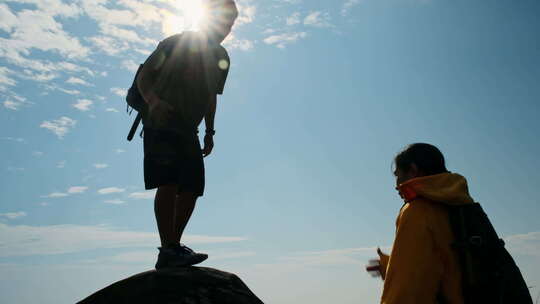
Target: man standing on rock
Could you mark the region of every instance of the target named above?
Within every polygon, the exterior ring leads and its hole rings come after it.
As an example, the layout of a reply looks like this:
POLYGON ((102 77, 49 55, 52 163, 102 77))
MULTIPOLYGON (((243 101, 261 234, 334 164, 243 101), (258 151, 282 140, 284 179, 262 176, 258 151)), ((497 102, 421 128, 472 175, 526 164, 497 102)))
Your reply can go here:
POLYGON ((140 92, 149 108, 148 114, 143 117, 144 129, 144 177, 146 190, 157 188, 155 199, 155 214, 161 242, 156 269, 194 265, 207 259, 208 255, 195 252, 180 242, 184 230, 193 212, 197 198, 203 195, 205 181, 203 157, 208 156, 213 150, 214 123, 217 95, 222 94, 230 63, 227 52, 220 44, 230 32, 238 13, 234 0, 206 0, 209 16, 207 21, 198 32, 187 31, 170 37, 162 41, 146 61, 136 80, 140 92), (198 127, 204 117, 206 129, 202 151, 198 137, 198 127))

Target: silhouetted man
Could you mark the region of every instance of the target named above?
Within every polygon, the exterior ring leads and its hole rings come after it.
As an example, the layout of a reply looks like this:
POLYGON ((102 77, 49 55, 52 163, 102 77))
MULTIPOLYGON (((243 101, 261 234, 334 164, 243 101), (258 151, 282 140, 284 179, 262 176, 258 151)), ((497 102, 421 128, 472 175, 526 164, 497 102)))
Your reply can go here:
POLYGON ((214 123, 217 95, 222 94, 230 63, 227 52, 220 44, 230 32, 238 13, 233 0, 206 0, 210 18, 199 32, 185 32, 169 37, 161 42, 145 63, 137 79, 138 88, 149 107, 148 115, 143 118, 144 128, 144 176, 146 189, 157 189, 155 200, 155 214, 161 241, 156 269, 171 267, 194 265, 207 259, 207 254, 197 253, 180 243, 183 232, 193 212, 197 198, 203 195, 205 181, 203 157, 208 156, 213 150, 214 123), (198 127, 204 117, 205 123, 204 147, 201 151, 198 135, 198 127))

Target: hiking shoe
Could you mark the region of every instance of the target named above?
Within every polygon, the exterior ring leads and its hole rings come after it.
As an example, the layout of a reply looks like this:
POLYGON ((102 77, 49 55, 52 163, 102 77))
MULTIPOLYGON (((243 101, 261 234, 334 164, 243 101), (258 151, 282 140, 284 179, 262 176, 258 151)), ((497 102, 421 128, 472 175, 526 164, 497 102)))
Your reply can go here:
POLYGON ((158 258, 157 262, 155 266, 156 269, 167 268, 180 267, 191 266, 202 262, 208 258, 208 255, 203 253, 195 253, 192 249, 182 244, 176 245, 177 246, 162 248, 164 247, 158 247, 159 251, 158 258))

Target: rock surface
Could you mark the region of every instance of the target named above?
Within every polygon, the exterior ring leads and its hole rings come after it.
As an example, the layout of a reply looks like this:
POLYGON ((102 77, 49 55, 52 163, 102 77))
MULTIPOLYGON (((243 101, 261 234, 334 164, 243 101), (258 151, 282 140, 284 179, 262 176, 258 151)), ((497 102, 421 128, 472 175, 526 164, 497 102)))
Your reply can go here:
POLYGON ((164 269, 158 271, 154 270, 141 273, 117 282, 91 295, 77 304, 85 304, 124 303, 136 304, 140 303, 149 304, 158 303, 165 304, 263 304, 236 275, 211 268, 199 267, 185 267, 181 268, 164 269))

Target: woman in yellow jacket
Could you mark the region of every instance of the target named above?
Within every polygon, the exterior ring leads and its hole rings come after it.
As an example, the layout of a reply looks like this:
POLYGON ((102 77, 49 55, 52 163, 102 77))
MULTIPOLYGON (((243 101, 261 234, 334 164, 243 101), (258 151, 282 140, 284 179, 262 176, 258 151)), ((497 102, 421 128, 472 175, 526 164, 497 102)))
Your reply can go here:
POLYGON ((368 271, 378 270, 384 280, 384 285, 381 304, 432 304, 436 303, 457 304, 464 303, 461 288, 461 272, 457 255, 450 246, 454 238, 450 225, 445 206, 474 203, 468 192, 467 182, 465 178, 446 169, 443 155, 436 147, 428 144, 418 143, 409 146, 395 157, 395 172, 397 189, 405 202, 399 213, 396 224, 396 236, 390 256, 386 255, 379 250, 380 266, 368 267, 368 271))

